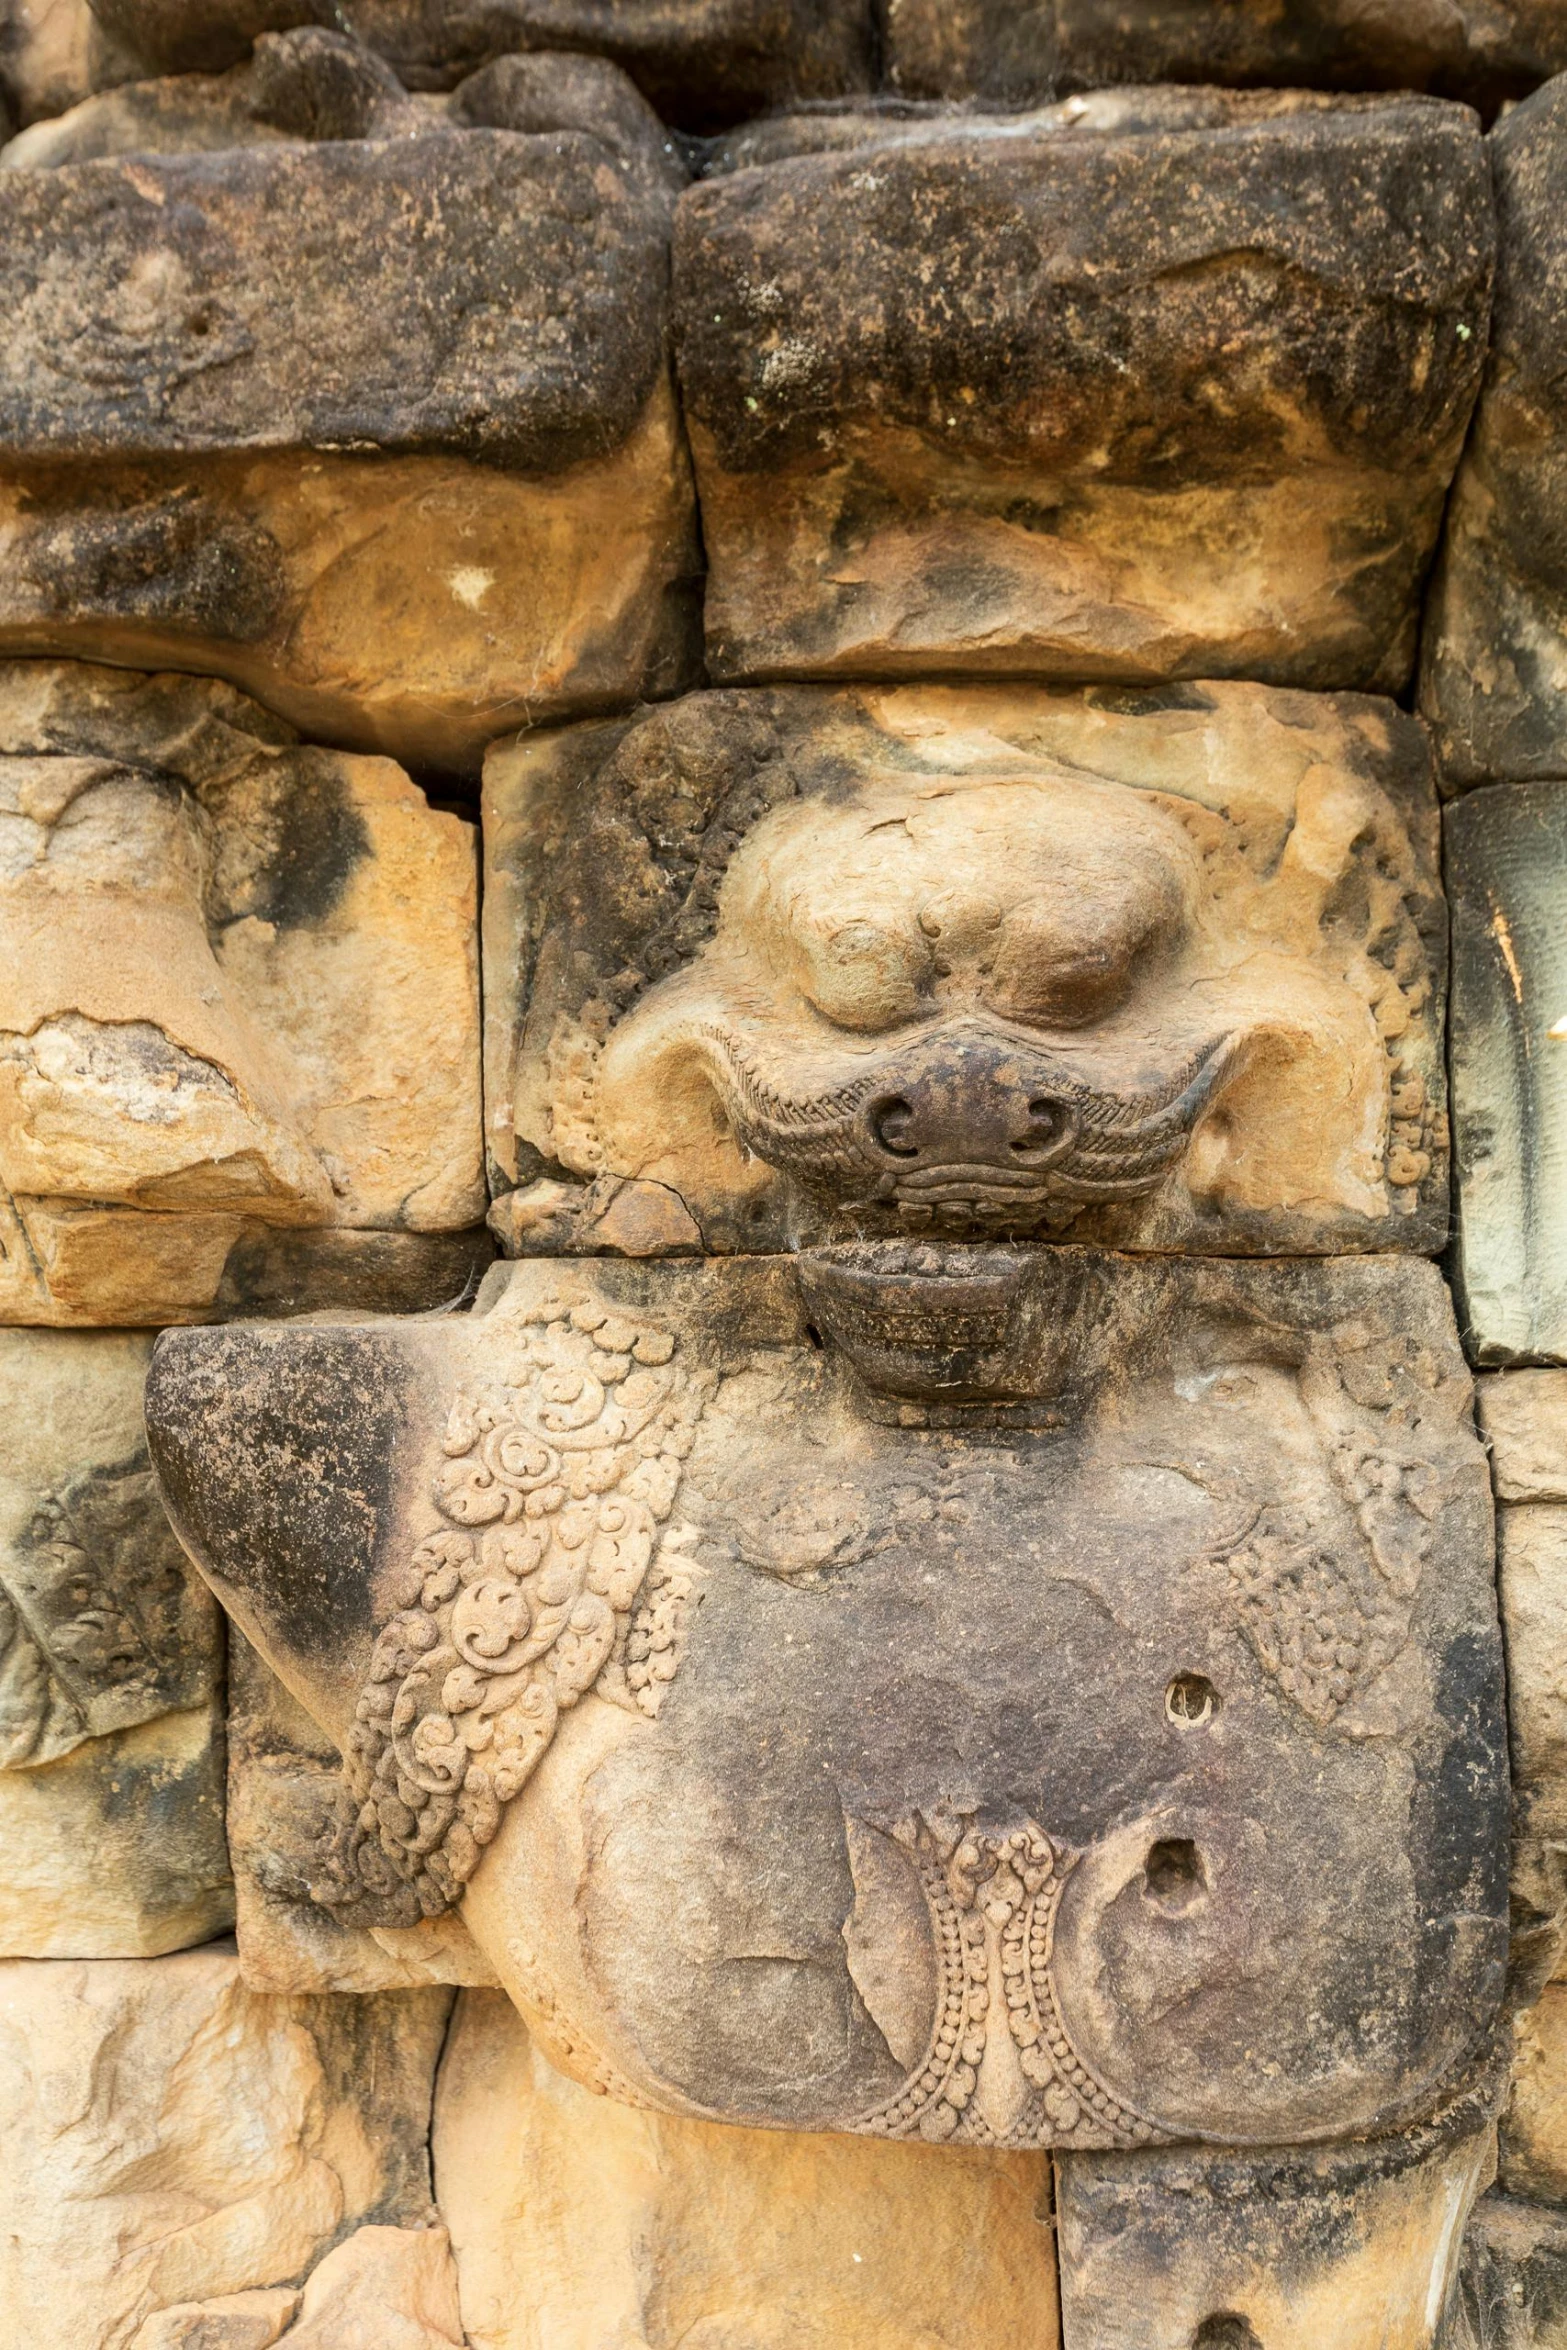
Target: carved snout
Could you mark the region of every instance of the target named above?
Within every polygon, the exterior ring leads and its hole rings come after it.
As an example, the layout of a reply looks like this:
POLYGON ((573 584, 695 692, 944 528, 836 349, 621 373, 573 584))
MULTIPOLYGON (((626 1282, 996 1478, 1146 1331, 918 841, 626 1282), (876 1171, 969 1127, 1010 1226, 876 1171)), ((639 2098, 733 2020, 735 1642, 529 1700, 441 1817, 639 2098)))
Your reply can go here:
POLYGON ((949 1032, 892 1063, 860 1111, 861 1145, 867 1158, 885 1168, 909 1196, 927 1187, 937 1192, 953 1175, 982 1170, 993 1185, 1015 1170, 1026 1186, 1073 1150, 1082 1125, 1078 1106, 1017 1048, 1003 1039, 949 1032))

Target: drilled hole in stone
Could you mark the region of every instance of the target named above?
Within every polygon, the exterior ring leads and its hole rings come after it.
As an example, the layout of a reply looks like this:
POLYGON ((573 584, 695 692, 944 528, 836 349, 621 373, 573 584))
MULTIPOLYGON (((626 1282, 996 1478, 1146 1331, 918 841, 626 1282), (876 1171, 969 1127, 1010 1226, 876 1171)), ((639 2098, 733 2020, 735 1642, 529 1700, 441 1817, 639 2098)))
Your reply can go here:
POLYGON ((1217 1713, 1219 1704, 1218 1691, 1206 1677, 1197 1673, 1181 1673, 1172 1680, 1166 1693, 1166 1711, 1169 1719, 1183 1728, 1201 1727, 1211 1721, 1217 1713))
POLYGON ((891 1096, 877 1103, 870 1112, 870 1125, 877 1142, 891 1155, 911 1158, 919 1156, 918 1142, 910 1138, 915 1115, 912 1106, 905 1097, 891 1096))
POLYGON ((820 1330, 813 1324, 807 1323, 804 1327, 804 1335, 809 1346, 815 1351, 824 1351, 824 1341, 820 1330))
POLYGON ((1200 1856, 1194 1843, 1184 1839, 1168 1839, 1155 1843, 1149 1850, 1144 1863, 1145 1895, 1160 1907, 1173 1912, 1183 1911, 1206 1891, 1206 1883, 1200 1856))
POLYGON ((1191 2350, 1265 2350, 1251 2323, 1243 2316, 1234 2312, 1218 2312, 1206 2318, 1192 2337, 1191 2350))

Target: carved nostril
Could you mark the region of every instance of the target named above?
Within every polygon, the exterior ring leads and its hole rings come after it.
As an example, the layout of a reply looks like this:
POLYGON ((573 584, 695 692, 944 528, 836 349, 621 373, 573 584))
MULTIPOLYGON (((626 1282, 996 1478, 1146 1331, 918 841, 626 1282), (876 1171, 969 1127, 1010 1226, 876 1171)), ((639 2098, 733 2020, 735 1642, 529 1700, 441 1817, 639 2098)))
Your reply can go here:
POLYGON ((1066 1114, 1063 1103, 1048 1097, 1038 1097, 1029 1100, 1026 1106, 1027 1123, 1022 1133, 1011 1139, 1010 1148, 1015 1155, 1025 1156, 1054 1146, 1061 1134, 1066 1114))
POLYGON ((1263 2345, 1249 2321, 1237 2312, 1217 2312, 1204 2320, 1192 2338, 1192 2350, 1263 2350, 1263 2345))
POLYGON ((878 1144, 891 1155, 902 1158, 918 1158, 920 1148, 914 1137, 915 1114, 911 1104, 904 1096, 891 1096, 873 1105, 869 1113, 870 1129, 878 1144))

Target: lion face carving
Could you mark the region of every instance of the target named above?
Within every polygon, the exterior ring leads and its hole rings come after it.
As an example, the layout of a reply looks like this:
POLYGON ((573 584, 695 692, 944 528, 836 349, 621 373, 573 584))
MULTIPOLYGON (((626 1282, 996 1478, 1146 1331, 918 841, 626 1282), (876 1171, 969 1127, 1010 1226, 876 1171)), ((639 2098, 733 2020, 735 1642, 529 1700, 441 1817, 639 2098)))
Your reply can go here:
MULTIPOLYGON (((1357 743, 1320 744, 1289 794, 1244 766, 1269 751, 1263 688, 1201 688, 1212 703, 1204 774, 1193 778, 1189 727, 1169 722, 1169 786, 1149 759, 1157 717, 1096 713, 1086 696, 910 693, 697 696, 718 785, 694 808, 691 704, 640 722, 592 777, 601 819, 589 824, 600 900, 635 903, 643 935, 606 936, 589 877, 533 868, 544 924, 521 1000, 497 1026, 519 1037, 505 1147, 532 1144, 552 1204, 565 1177, 653 1186, 674 1197, 707 1247, 764 1247, 852 1232, 1090 1238, 1128 1245, 1322 1249, 1410 1242, 1423 1194, 1440 1198, 1438 1064, 1426 1027, 1434 984, 1416 910, 1431 894, 1424 847, 1357 743), (641 869, 617 874, 613 832, 643 825, 641 869), (726 720, 737 738, 729 776, 716 764, 726 720), (659 753, 669 762, 662 795, 647 780, 659 753)), ((521 828, 548 837, 548 795, 534 771, 521 828)), ((556 1216, 540 1245, 573 1246, 556 1216)), ((519 836, 497 824, 502 859, 519 836)))

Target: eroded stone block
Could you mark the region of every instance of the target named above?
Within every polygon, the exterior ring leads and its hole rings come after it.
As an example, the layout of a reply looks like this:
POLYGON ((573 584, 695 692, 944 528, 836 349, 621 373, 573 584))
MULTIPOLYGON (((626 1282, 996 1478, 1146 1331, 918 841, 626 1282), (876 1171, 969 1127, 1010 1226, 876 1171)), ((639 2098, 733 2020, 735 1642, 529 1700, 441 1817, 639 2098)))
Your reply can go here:
POLYGON ((352 1799, 322 1849, 322 1892, 348 1916, 409 1925, 461 1901, 464 1922, 554 2061, 613 2094, 711 2118, 990 2145, 1280 2142, 1389 2128, 1428 2109, 1485 2049, 1505 1963, 1506 1774, 1487 1480, 1444 1286, 1434 1268, 1395 1258, 1264 1264, 862 1244, 800 1257, 663 1265, 531 1262, 494 1271, 475 1314, 419 1322, 170 1332, 148 1383, 150 1440, 183 1537, 238 1618, 351 1762, 352 1799))
POLYGON ((1482 2111, 1466 2105, 1438 2126, 1371 2146, 1250 2156, 1067 2155, 1056 2165, 1064 2350, 1328 2350, 1437 2350, 1454 2286, 1467 2214, 1491 2170, 1493 2141, 1482 2111))
POLYGON ((1483 2196, 1475 2207, 1466 2233, 1459 2281, 1441 2350, 1560 2350, 1567 2341, 1567 2215, 1493 2193, 1483 2196))
POLYGON ((885 59, 891 85, 915 98, 975 98, 1012 106, 1115 83, 1275 84, 1342 89, 1433 90, 1487 107, 1525 94, 1567 64, 1567 27, 1554 0, 1407 0, 1394 7, 1368 8, 1353 0, 1295 0, 1286 8, 1234 4, 1229 0, 979 0, 885 0, 885 59))
POLYGON ((612 2339, 648 2349, 909 2350, 1059 2350, 1048 2162, 1038 2154, 850 2143, 828 2136, 746 2131, 641 2111, 594 2096, 544 2062, 517 2014, 496 1992, 461 1995, 438 2078, 433 2141, 436 2190, 456 2248, 463 2320, 472 2350, 591 2350, 612 2339))
POLYGON ((127 158, 0 174, 0 290, 12 328, 0 360, 0 649, 199 669, 232 679, 316 735, 442 769, 475 764, 484 742, 517 721, 603 707, 681 680, 694 536, 687 464, 663 357, 669 186, 597 132, 440 127, 418 134, 127 158))
POLYGON ((1451 1044, 1458 1236, 1455 1271, 1466 1338, 1477 1362, 1554 1361, 1567 1357, 1567 1198, 1559 1177, 1567 1139, 1567 783, 1538 782, 1485 790, 1448 809, 1446 874, 1452 907, 1453 971, 1451 1044))
POLYGON ((329 2249, 365 2223, 420 2227, 429 2219, 428 2106, 450 1995, 432 1990, 371 1999, 282 2000, 243 1989, 233 1954, 220 1948, 147 1962, 0 1965, 0 2073, 9 2157, 0 2191, 0 2284, 7 2309, 27 2312, 33 2341, 75 2341, 88 2350, 122 2350, 158 2312, 298 2282, 329 2249))
POLYGON ((1511 2093, 1500 2127, 1499 2168, 1501 2185, 1507 2193, 1554 2205, 1567 2204, 1567 1984, 1549 1984, 1534 2005, 1515 2019, 1511 2093))
POLYGON ((1567 400, 1560 377, 1559 354, 1567 308, 1567 79, 1556 79, 1506 117, 1489 139, 1495 170, 1499 236, 1491 354, 1472 434, 1455 484, 1425 631, 1421 702, 1437 732, 1445 775, 1454 789, 1481 782, 1561 774, 1567 711, 1567 400))
POLYGON ((1428 757, 1419 729, 1388 704, 1219 683, 1147 694, 992 687, 725 692, 497 747, 485 783, 486 1086, 493 1182, 524 1186, 495 1218, 508 1249, 666 1254, 774 1247, 825 1232, 1062 1234, 1136 1247, 1262 1252, 1439 1247, 1447 1232, 1441 1014, 1445 946, 1428 757))
POLYGON ((435 1302, 460 1294, 475 1253, 459 1236, 481 1214, 475 840, 472 826, 437 810, 391 761, 317 750, 222 684, 42 662, 0 666, 0 1107, 0 1316, 16 1321, 153 1323, 210 1313, 223 1303, 435 1302))
POLYGON ((967 672, 1131 679, 1241 674, 1301 686, 1397 688, 1413 660, 1418 595, 1481 372, 1494 233, 1486 159, 1473 115, 1440 102, 1152 91, 1025 118, 861 118, 856 145, 807 116, 792 155, 787 132, 774 134, 767 168, 723 171, 682 198, 675 233, 675 323, 710 569, 706 607, 709 670, 718 679, 967 672))
POLYGON ((7 1433, 0 1469, 0 1836, 7 1859, 0 1887, 0 1955, 48 1958, 142 1957, 208 1940, 232 1922, 233 1900, 224 1840, 220 1617, 169 1528, 148 1459, 140 1406, 150 1335, 0 1331, 0 1407, 7 1433))

